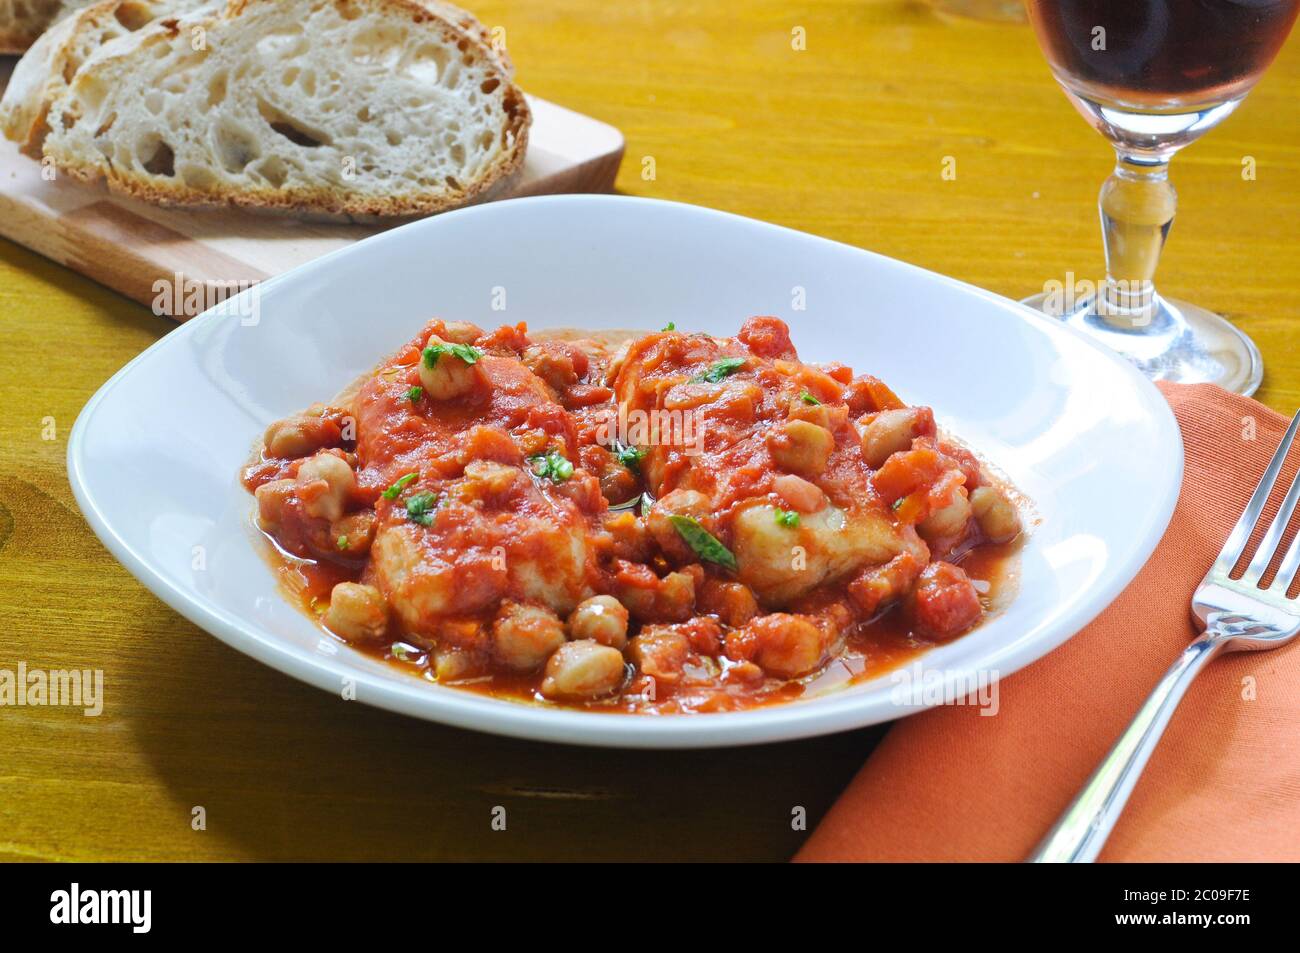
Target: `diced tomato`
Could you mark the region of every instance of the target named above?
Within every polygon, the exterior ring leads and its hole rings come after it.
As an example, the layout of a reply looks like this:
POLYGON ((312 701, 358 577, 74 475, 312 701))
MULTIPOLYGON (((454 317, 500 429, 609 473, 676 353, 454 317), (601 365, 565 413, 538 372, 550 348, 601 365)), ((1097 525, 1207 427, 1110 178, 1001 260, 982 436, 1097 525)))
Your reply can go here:
POLYGON ((889 387, 876 377, 869 375, 863 375, 852 381, 846 392, 845 397, 851 414, 856 417, 869 413, 893 409, 901 409, 907 406, 889 387))
POLYGON ((871 617, 884 605, 902 596, 917 579, 922 569, 920 561, 910 552, 904 551, 885 564, 866 569, 848 585, 848 593, 863 619, 871 617))
POLYGON ((515 325, 503 325, 478 340, 475 346, 483 350, 505 350, 521 353, 531 344, 527 334, 527 325, 522 322, 515 325))
POLYGON ((592 406, 606 403, 613 399, 613 391, 609 388, 602 385, 580 383, 571 386, 561 395, 566 407, 571 409, 592 406))
POLYGON ((959 488, 964 485, 966 478, 963 472, 958 469, 949 469, 931 486, 926 499, 929 513, 950 505, 959 488))
POLYGON ((961 447, 945 442, 939 442, 938 447, 940 452, 955 462, 961 470, 965 477, 965 485, 968 490, 976 488, 983 483, 981 467, 977 458, 969 451, 961 447))
POLYGON ((695 617, 687 622, 676 626, 687 638, 693 652, 700 655, 715 656, 721 651, 722 635, 722 628, 716 620, 705 617, 695 617))
POLYGON ((891 503, 923 488, 927 489, 941 477, 945 469, 945 461, 935 450, 924 447, 918 447, 911 450, 893 454, 886 461, 872 476, 872 483, 882 498, 891 503))
POLYGON ((781 358, 793 360, 798 359, 790 338, 788 326, 778 318, 770 316, 754 316, 745 321, 737 336, 756 356, 774 359, 781 358))
POLYGON ((983 611, 978 594, 970 580, 961 568, 950 563, 939 561, 930 564, 922 571, 916 588, 909 602, 909 614, 916 628, 923 634, 939 640, 948 640, 969 629, 981 619, 983 611))

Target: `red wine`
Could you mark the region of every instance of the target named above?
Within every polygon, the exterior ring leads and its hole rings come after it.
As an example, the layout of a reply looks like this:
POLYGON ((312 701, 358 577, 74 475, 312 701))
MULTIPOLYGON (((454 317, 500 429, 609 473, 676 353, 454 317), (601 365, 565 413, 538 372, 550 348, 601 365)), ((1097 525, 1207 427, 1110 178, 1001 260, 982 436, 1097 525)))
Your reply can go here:
POLYGON ((1051 66, 1062 83, 1081 96, 1143 107, 1178 106, 1219 102, 1244 95, 1276 56, 1300 10, 1300 0, 1027 0, 1028 13, 1051 66))

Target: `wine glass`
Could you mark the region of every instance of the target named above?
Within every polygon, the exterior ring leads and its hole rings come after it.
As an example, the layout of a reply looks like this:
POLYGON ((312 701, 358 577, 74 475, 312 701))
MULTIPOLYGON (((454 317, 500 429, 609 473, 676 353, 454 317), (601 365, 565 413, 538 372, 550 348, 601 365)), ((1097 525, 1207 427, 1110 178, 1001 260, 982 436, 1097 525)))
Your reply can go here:
POLYGON ((1115 170, 1102 186, 1099 201, 1107 274, 1096 286, 1056 287, 1025 302, 1060 318, 1123 354, 1152 378, 1184 382, 1212 382, 1239 393, 1253 394, 1262 379, 1262 360, 1252 340, 1221 317, 1198 306, 1158 295, 1153 280, 1162 247, 1175 215, 1176 194, 1167 174, 1171 156, 1232 114, 1284 44, 1300 7, 1300 0, 1025 0, 1029 17, 1053 74, 1077 110, 1112 143, 1118 156, 1115 170))

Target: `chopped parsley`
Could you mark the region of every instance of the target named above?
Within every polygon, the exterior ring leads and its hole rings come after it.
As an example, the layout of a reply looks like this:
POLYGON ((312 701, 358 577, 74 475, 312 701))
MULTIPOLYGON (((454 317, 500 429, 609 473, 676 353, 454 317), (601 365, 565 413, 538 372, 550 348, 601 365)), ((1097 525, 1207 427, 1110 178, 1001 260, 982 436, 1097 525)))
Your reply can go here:
POLYGON ((417 385, 410 388, 406 395, 409 400, 414 403, 419 401, 423 395, 423 388, 417 385))
POLYGON ((340 550, 346 550, 348 547, 348 537, 345 535, 340 535, 336 541, 336 547, 340 550))
POLYGON ((422 356, 425 367, 431 369, 435 367, 442 354, 449 353, 458 358, 466 364, 471 365, 483 356, 483 352, 471 345, 456 343, 445 344, 439 343, 424 348, 422 356))
POLYGON ((396 499, 407 486, 416 479, 418 475, 415 471, 401 477, 392 485, 382 492, 383 499, 392 500, 396 499))
POLYGON ((811 405, 819 405, 822 403, 818 398, 813 395, 805 388, 799 395, 799 399, 806 404, 811 405))
POLYGON ((800 514, 792 510, 783 510, 776 507, 775 514, 775 518, 777 523, 782 526, 792 528, 798 527, 800 522, 800 514))
POLYGON ((557 451, 553 450, 543 455, 536 455, 529 458, 535 475, 542 478, 548 478, 554 483, 563 483, 572 476, 574 469, 573 464, 557 451))
POLYGON ((688 516, 674 514, 669 516, 669 520, 682 538, 702 560, 721 565, 734 571, 737 569, 737 562, 733 553, 701 525, 698 520, 688 516))
POLYGON ((739 357, 729 357, 717 360, 705 371, 695 376, 691 381, 698 382, 719 383, 725 378, 735 373, 746 365, 746 359, 739 357))
POLYGON ((625 445, 616 440, 612 445, 612 452, 621 464, 630 471, 638 474, 640 462, 648 453, 648 449, 625 445))
POLYGON ((434 517, 431 511, 437 503, 437 498, 433 493, 426 491, 414 495, 406 500, 406 509, 408 518, 412 521, 423 526, 430 526, 434 517))
POLYGON ((662 332, 671 332, 676 330, 675 322, 671 321, 662 329, 662 332))

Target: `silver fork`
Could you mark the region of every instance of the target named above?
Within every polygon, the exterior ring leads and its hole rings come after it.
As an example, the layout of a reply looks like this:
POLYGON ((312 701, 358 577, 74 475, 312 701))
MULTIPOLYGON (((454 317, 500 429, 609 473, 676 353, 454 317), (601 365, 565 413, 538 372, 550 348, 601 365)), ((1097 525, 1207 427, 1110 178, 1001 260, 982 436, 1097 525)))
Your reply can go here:
POLYGON ((1228 576, 1243 554, 1290 450, 1300 419, 1298 412, 1224 547, 1193 595, 1191 606, 1194 621, 1203 634, 1186 649, 1160 682, 1079 794, 1028 859, 1032 862, 1091 862, 1097 857, 1124 807, 1138 779, 1188 686, 1209 661, 1224 651, 1272 649, 1287 643, 1300 631, 1300 602, 1286 597, 1300 563, 1300 534, 1290 545, 1270 586, 1260 589, 1260 580, 1274 556, 1300 496, 1300 472, 1293 480, 1275 518, 1241 577, 1235 580, 1228 576))

